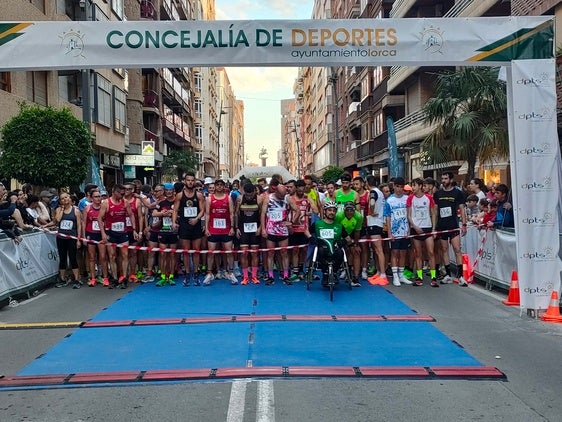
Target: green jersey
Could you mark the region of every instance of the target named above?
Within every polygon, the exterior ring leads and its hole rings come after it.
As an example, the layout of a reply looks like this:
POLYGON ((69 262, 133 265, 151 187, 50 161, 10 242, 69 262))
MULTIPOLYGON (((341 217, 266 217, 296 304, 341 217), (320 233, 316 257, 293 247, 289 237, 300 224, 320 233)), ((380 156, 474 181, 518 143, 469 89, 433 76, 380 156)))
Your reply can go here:
POLYGON ((331 223, 328 223, 323 220, 318 220, 312 225, 311 229, 311 233, 314 233, 318 239, 323 239, 330 249, 330 253, 333 253, 335 244, 339 240, 347 234, 342 224, 335 221, 331 223))
POLYGON ((354 190, 350 190, 346 195, 341 188, 335 191, 335 201, 337 205, 338 209, 337 207, 338 212, 342 211, 344 210, 344 206, 346 202, 351 202, 355 203, 355 192, 354 190))
POLYGON ((354 214, 351 219, 347 218, 344 211, 339 211, 336 213, 335 220, 338 223, 342 224, 348 234, 352 235, 356 231, 361 231, 363 223, 363 216, 359 211, 355 210, 354 214))

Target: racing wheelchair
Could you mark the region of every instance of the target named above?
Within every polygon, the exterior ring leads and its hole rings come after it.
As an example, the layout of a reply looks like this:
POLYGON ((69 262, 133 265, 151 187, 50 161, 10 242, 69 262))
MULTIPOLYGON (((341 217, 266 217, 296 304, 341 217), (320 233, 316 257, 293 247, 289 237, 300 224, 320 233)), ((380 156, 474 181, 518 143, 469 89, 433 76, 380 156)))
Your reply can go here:
POLYGON ((320 268, 323 273, 322 285, 329 290, 330 301, 333 301, 334 290, 336 285, 339 283, 338 278, 337 271, 341 265, 345 275, 345 281, 350 291, 352 288, 352 279, 346 253, 344 248, 345 240, 340 240, 333 246, 327 240, 313 236, 310 240, 307 263, 307 271, 305 281, 307 290, 309 290, 315 276, 315 272, 320 268))

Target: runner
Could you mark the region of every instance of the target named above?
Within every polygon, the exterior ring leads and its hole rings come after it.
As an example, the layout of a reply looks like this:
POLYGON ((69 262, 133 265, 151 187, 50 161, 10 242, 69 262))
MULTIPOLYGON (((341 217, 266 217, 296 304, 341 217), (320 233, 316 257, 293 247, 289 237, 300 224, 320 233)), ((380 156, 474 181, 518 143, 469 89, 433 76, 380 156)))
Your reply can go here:
POLYGON ((439 287, 436 277, 436 266, 434 250, 434 238, 431 233, 435 230, 437 217, 436 210, 436 205, 432 197, 423 192, 423 179, 417 178, 412 181, 413 195, 408 196, 407 203, 407 214, 410 227, 410 234, 415 236, 412 239, 417 276, 414 282, 414 286, 423 286, 423 256, 424 248, 427 253, 429 264, 432 287, 439 287))
POLYGON ((249 270, 248 261, 251 260, 251 278, 253 284, 259 284, 258 272, 259 256, 257 251, 260 245, 260 223, 261 209, 263 197, 257 195, 256 187, 249 181, 243 187, 243 193, 237 197, 234 225, 236 231, 236 235, 240 240, 240 247, 241 251, 240 260, 242 268, 242 285, 248 284, 249 276, 249 270), (254 252, 248 253, 248 249, 252 249, 254 252))
MULTIPOLYGON (((183 190, 175 196, 172 219, 178 231, 178 235, 179 239, 178 244, 181 249, 194 250, 200 250, 203 236, 203 230, 201 222, 205 212, 205 202, 202 192, 195 190, 195 174, 191 172, 185 174, 184 180, 185 186, 183 190)), ((200 253, 193 254, 183 253, 184 275, 183 285, 187 287, 193 281, 195 285, 199 285, 198 271, 200 260, 200 253), (193 262, 193 271, 191 271, 191 259, 193 262)))
POLYGON ((92 202, 82 212, 83 230, 81 237, 88 240, 84 242, 88 249, 88 254, 90 278, 87 286, 94 287, 96 284, 96 275, 97 277, 96 264, 100 270, 103 276, 103 287, 109 287, 109 279, 106 246, 102 243, 102 237, 98 217, 101 206, 101 195, 99 189, 92 189, 90 195, 92 202))
POLYGON ((370 244, 373 251, 375 263, 376 261, 377 272, 367 279, 370 284, 377 285, 388 285, 388 280, 386 274, 387 259, 384 251, 383 228, 385 224, 384 213, 384 209, 386 197, 382 189, 390 190, 388 186, 377 188, 375 176, 369 175, 366 179, 367 185, 369 189, 369 200, 368 211, 366 219, 366 230, 367 234, 371 240, 370 244))
MULTIPOLYGON (((129 241, 129 245, 134 246, 141 238, 141 234, 143 229, 142 206, 141 200, 137 198, 138 194, 135 194, 135 184, 131 182, 125 184, 125 192, 124 199, 130 206, 134 219, 132 220, 127 217, 126 224, 126 230, 129 241), (136 226, 136 231, 132 230, 136 226)), ((137 274, 137 260, 138 252, 134 248, 129 251, 129 281, 137 283, 142 276, 141 272, 137 274)))
MULTIPOLYGON (((363 226, 360 235, 361 239, 365 239, 368 238, 366 227, 367 216, 369 213, 369 204, 370 192, 365 189, 366 183, 361 176, 357 176, 352 179, 353 188, 359 195, 359 209, 363 217, 363 226)), ((361 250, 360 258, 361 268, 361 278, 366 281, 368 277, 367 268, 369 262, 370 250, 368 241, 359 243, 361 250)))
POLYGON ((338 211, 343 211, 346 203, 352 202, 356 205, 356 209, 359 210, 359 195, 356 191, 352 190, 352 185, 351 183, 352 179, 350 173, 344 172, 341 177, 341 188, 337 189, 335 193, 335 201, 338 207, 338 211))
POLYGON ((356 206, 354 202, 349 202, 344 205, 344 211, 340 211, 336 213, 335 220, 336 223, 342 224, 346 232, 350 236, 351 241, 347 246, 348 256, 350 257, 349 261, 352 263, 353 269, 353 278, 351 281, 351 287, 362 287, 359 281, 360 267, 360 259, 361 249, 359 243, 361 231, 363 224, 363 217, 361 212, 357 211, 356 206))
MULTIPOLYGON (((158 217, 160 221, 160 227, 158 233, 158 247, 162 249, 176 249, 178 240, 177 233, 174 229, 177 227, 172 219, 173 213, 175 194, 174 185, 171 183, 164 183, 164 199, 159 201, 153 213, 153 217, 158 217)), ((162 287, 166 285, 175 286, 174 273, 177 255, 173 252, 165 252, 161 251, 159 255, 159 261, 160 277, 155 286, 162 287)))

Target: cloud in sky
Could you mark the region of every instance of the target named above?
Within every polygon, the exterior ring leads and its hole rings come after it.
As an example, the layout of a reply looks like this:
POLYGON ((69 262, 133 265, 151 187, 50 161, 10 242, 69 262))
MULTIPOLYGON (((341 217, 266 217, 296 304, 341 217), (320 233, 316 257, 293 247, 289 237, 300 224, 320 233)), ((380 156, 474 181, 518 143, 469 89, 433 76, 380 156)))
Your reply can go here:
MULTIPOLYGON (((269 155, 268 165, 276 165, 277 152, 280 148, 281 140, 281 119, 280 100, 284 99, 293 98, 293 87, 297 74, 297 68, 255 67, 238 68, 230 67, 227 71, 236 98, 244 101, 245 109, 245 152, 251 162, 259 163, 258 155, 262 147, 266 147, 269 155)), ((314 0, 216 0, 216 20, 286 19, 310 19, 314 0)))

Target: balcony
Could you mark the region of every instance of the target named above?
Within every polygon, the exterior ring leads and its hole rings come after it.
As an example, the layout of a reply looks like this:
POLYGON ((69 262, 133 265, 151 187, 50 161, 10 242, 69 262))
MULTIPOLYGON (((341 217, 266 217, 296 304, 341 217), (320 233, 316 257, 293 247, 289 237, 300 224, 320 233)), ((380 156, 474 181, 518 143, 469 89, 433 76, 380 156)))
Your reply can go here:
POLYGON ((398 146, 402 146, 414 141, 417 141, 425 138, 435 127, 435 125, 429 126, 424 122, 425 114, 421 109, 414 112, 395 122, 395 128, 398 146))
POLYGON ((147 0, 141 0, 140 7, 140 16, 142 19, 155 20, 156 20, 156 9, 154 5, 151 1, 147 0))
POLYGON ((159 96, 157 92, 153 90, 144 90, 143 93, 143 107, 151 111, 159 114, 159 110, 160 100, 159 96))
POLYGON ((392 66, 390 70, 390 76, 388 80, 387 85, 388 93, 395 89, 410 76, 415 73, 419 66, 392 66))
POLYGON ((159 138, 157 134, 145 128, 144 130, 145 134, 145 141, 150 141, 154 142, 157 147, 159 138))
POLYGON ((385 131, 373 139, 366 142, 362 144, 356 149, 357 153, 357 161, 365 161, 373 159, 375 156, 387 148, 387 132, 385 131))
POLYGON ((416 2, 416 0, 396 0, 393 5, 391 10, 389 14, 390 18, 401 18, 405 17, 407 13, 413 6, 416 2))

